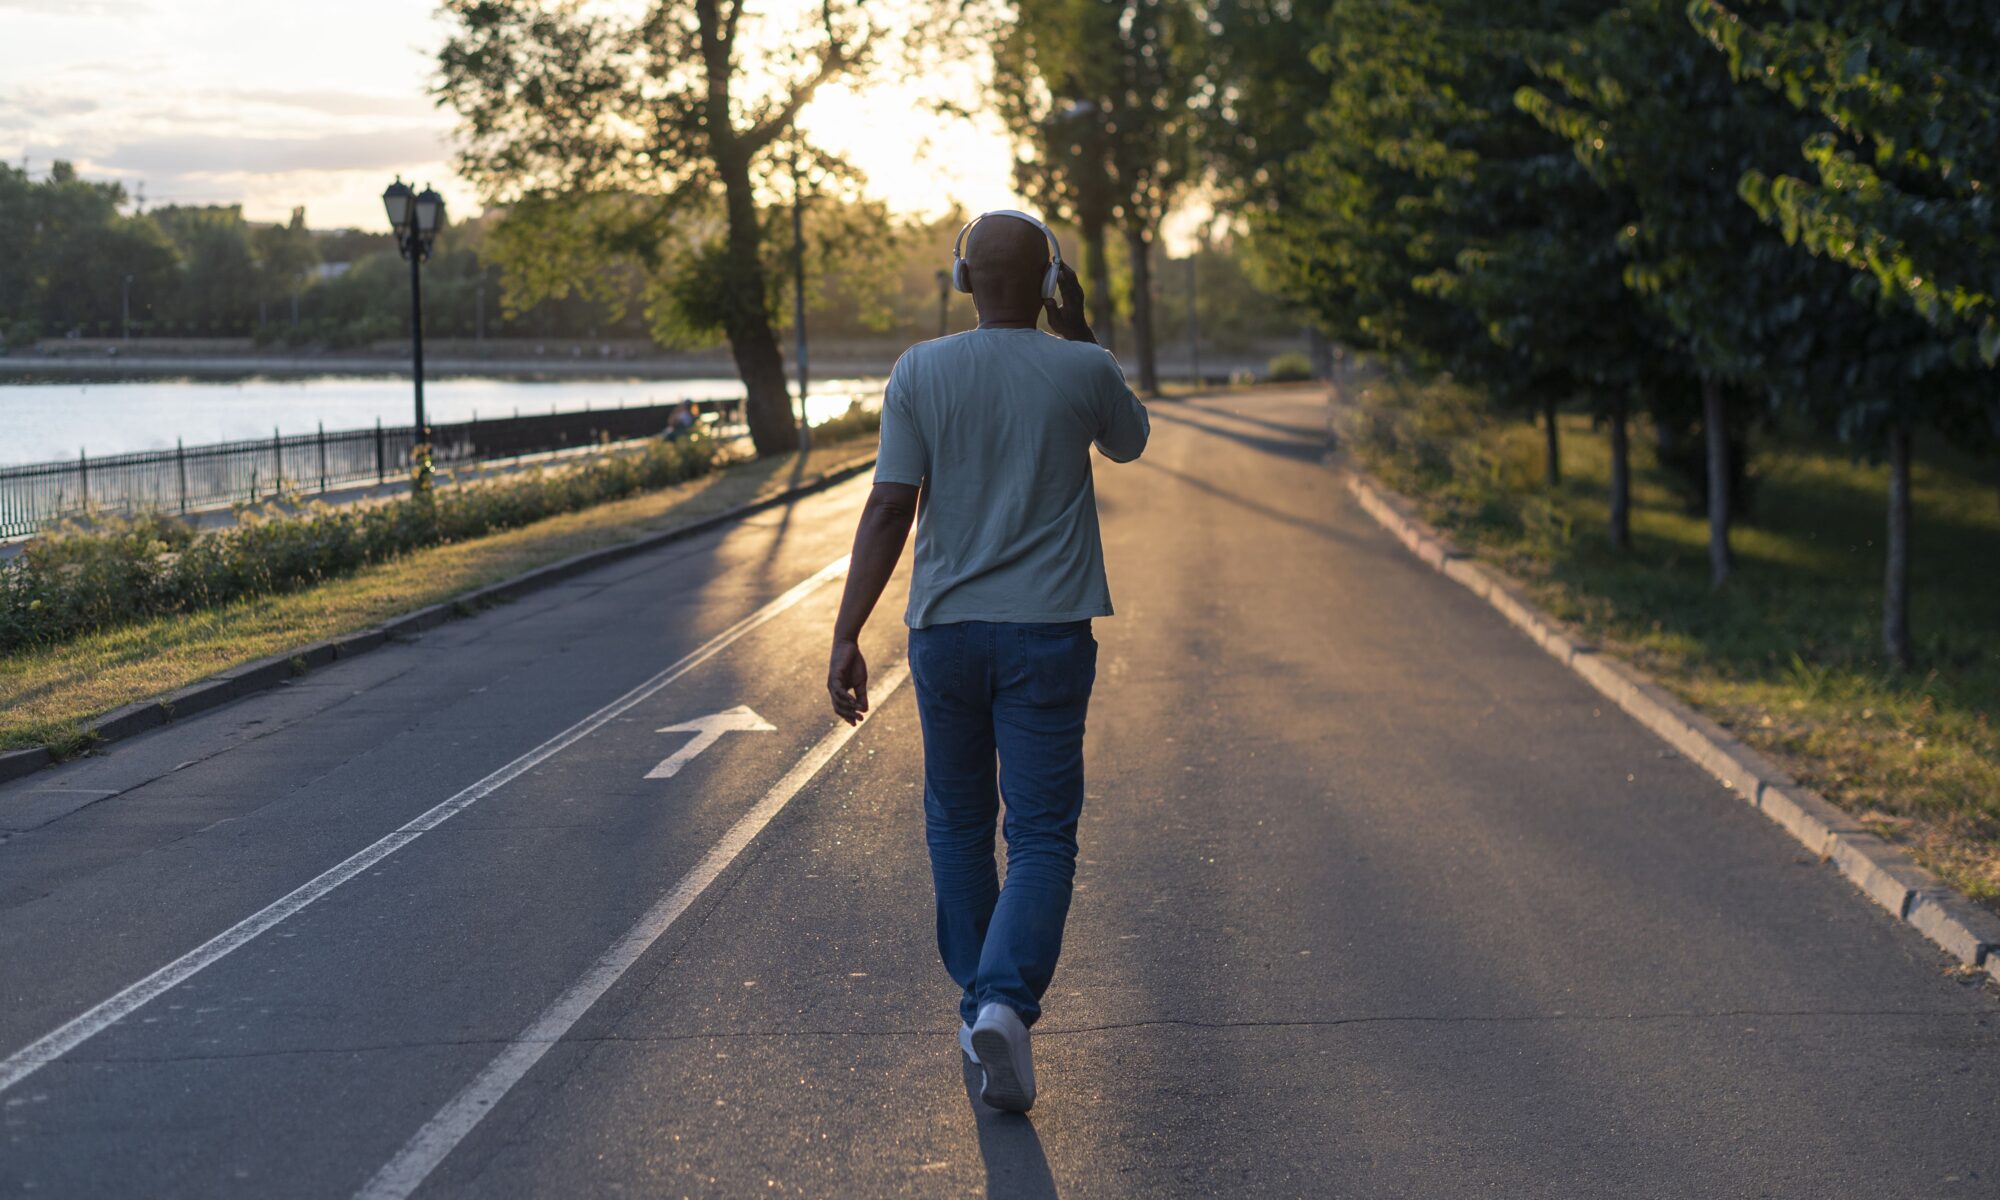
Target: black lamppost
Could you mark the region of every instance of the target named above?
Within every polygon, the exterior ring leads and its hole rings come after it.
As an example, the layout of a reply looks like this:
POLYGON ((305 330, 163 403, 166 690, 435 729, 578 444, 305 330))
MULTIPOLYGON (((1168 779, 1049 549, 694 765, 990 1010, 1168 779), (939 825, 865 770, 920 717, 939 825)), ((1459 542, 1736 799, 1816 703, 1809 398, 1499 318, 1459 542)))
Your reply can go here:
POLYGON ((789 160, 793 197, 792 214, 794 290, 794 311, 798 381, 798 445, 802 453, 810 448, 810 428, 807 416, 808 396, 808 343, 806 318, 805 271, 803 224, 803 195, 797 151, 795 147, 789 160))
POLYGON ((401 255, 410 263, 415 422, 414 469, 413 488, 420 493, 430 491, 433 475, 431 434, 425 411, 423 392, 422 316, 420 264, 429 258, 443 220, 444 208, 443 198, 428 186, 419 194, 398 178, 382 195, 401 255))

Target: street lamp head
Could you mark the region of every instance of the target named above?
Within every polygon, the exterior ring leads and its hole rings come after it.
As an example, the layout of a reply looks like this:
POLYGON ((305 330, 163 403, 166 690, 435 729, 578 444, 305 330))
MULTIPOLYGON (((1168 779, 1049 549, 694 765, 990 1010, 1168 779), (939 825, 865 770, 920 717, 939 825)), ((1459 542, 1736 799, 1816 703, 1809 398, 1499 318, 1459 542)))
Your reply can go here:
POLYGON ((407 237, 412 224, 415 192, 398 177, 383 194, 383 200, 388 217, 399 243, 407 237))
POLYGON ((427 186, 425 190, 414 198, 416 232, 427 254, 442 225, 444 214, 444 201, 441 195, 427 186))

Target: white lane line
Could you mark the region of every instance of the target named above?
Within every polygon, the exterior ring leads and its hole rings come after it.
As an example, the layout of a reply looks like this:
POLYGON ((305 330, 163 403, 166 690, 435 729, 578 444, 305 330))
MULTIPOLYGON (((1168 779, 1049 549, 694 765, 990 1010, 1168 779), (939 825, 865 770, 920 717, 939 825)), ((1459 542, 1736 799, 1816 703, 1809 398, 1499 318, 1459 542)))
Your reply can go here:
POLYGON ((103 1001, 0 1062, 0 1093, 5 1091, 172 988, 245 945, 428 832, 658 692, 735 641, 799 603, 823 585, 845 574, 849 557, 843 556, 617 699, 206 942, 103 1001))
MULTIPOLYGON (((406 1143, 356 1194, 357 1200, 402 1200, 411 1194, 490 1111, 661 936, 861 727, 839 724, 823 737, 759 802, 732 826, 719 842, 583 974, 406 1143)), ((885 672, 871 694, 876 709, 909 676, 906 660, 885 672)))

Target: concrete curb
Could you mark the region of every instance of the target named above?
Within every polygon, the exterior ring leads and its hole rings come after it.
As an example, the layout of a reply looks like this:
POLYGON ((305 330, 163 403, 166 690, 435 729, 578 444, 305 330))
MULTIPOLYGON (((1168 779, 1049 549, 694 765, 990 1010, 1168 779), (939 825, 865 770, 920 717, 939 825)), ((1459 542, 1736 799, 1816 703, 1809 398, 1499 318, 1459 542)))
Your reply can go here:
POLYGON ((21 777, 38 770, 54 761, 48 746, 35 746, 0 752, 0 781, 21 777))
POLYGON ((1347 483, 1364 509, 1421 560, 1482 598, 1536 642, 1643 725, 1780 826, 1822 861, 1830 862, 1867 897, 1969 967, 1982 968, 2000 983, 2000 918, 1973 903, 1817 793, 1801 785, 1759 753, 1669 693, 1642 672, 1584 642, 1534 605, 1522 585, 1494 567, 1472 561, 1415 514, 1409 501, 1351 472, 1347 483))
MULTIPOLYGON (((403 615, 373 627, 246 663, 162 696, 121 706, 95 719, 86 726, 95 746, 117 741, 283 683, 325 665, 377 649, 393 639, 408 637, 490 604, 524 595, 599 567, 669 543, 705 533, 848 480, 872 468, 873 456, 818 475, 772 496, 628 542, 587 551, 403 615)), ((49 746, 0 751, 0 783, 26 776, 58 761, 49 746)))

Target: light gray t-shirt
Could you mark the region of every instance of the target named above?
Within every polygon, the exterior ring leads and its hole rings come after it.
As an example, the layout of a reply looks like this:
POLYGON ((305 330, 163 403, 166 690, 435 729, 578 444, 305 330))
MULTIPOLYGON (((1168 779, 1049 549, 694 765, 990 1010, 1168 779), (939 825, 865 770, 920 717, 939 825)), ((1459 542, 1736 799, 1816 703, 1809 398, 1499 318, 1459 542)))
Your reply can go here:
POLYGON ((1112 355, 1094 344, 1068 341, 1033 329, 978 329, 914 345, 900 357, 887 381, 875 482, 921 485, 913 574, 906 623, 913 628, 964 621, 1059 622, 1111 615, 1092 481, 1090 446, 1121 463, 1138 458, 1149 436, 1149 419, 1112 355))

